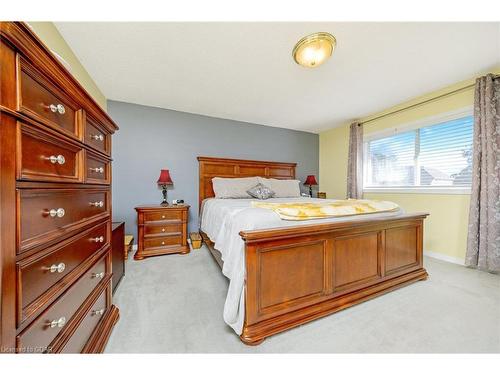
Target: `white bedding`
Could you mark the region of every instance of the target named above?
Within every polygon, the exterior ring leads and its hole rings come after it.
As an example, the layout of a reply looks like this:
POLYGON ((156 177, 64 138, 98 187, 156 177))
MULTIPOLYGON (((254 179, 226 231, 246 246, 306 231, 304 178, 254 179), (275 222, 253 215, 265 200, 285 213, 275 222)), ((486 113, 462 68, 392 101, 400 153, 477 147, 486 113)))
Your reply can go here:
MULTIPOLYGON (((203 201, 201 213, 201 230, 208 235, 217 250, 221 252, 223 263, 224 261, 222 272, 230 281, 223 314, 224 320, 239 335, 241 334, 244 320, 244 302, 245 260, 244 243, 238 233, 243 230, 248 230, 324 223, 363 220, 368 218, 387 217, 402 215, 402 211, 368 214, 354 216, 302 221, 291 221, 283 220, 273 211, 261 208, 251 208, 251 202, 257 199, 222 199, 210 198, 203 201)), ((264 202, 312 202, 319 201, 324 203, 325 199, 303 198, 272 198, 264 202)))

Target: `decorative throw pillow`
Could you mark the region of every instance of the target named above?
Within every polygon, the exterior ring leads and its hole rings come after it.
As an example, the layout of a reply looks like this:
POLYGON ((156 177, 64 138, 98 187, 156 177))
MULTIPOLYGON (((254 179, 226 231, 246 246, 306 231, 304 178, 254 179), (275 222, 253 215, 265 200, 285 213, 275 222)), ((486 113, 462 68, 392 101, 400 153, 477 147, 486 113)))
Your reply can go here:
POLYGON ((259 177, 259 182, 268 187, 275 192, 274 198, 278 198, 301 197, 300 186, 300 180, 285 180, 275 179, 269 178, 271 179, 259 177))
POLYGON ((275 195, 275 192, 273 191, 269 188, 261 183, 259 183, 247 191, 248 194, 255 198, 263 200, 271 198, 275 195))
POLYGON ((214 177, 212 180, 212 184, 216 199, 217 198, 252 198, 247 192, 247 190, 253 187, 259 182, 257 177, 233 178, 228 178, 214 177))

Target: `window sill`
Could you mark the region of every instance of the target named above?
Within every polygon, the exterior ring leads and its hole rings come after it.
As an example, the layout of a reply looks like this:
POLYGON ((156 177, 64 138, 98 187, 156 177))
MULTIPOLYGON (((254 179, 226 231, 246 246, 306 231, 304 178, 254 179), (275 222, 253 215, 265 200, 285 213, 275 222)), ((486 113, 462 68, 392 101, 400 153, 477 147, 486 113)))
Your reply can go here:
POLYGON ((462 187, 458 188, 442 187, 383 187, 385 188, 379 187, 381 188, 364 188, 363 191, 365 193, 376 193, 389 194, 393 193, 402 194, 432 194, 455 195, 468 195, 471 193, 471 189, 462 187))

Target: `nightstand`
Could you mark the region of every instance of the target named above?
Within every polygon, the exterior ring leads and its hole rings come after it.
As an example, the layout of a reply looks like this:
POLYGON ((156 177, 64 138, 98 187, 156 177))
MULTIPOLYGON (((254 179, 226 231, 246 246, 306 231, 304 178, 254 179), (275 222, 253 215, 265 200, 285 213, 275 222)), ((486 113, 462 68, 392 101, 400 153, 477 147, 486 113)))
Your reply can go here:
POLYGON ((190 250, 187 240, 187 228, 189 205, 171 205, 167 206, 155 205, 150 206, 139 206, 135 208, 138 215, 138 249, 134 257, 135 260, 140 260, 146 257, 176 253, 187 254, 190 250))

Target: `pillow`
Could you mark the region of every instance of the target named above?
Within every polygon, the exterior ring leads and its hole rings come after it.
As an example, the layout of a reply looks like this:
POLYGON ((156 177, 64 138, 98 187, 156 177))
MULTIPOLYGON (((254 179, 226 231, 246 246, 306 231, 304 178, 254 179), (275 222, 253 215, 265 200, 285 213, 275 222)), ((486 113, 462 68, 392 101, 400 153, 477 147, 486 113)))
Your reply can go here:
POLYGON ((274 198, 301 197, 300 186, 300 180, 290 180, 268 179, 259 177, 259 182, 268 187, 275 192, 274 198))
POLYGON ((226 178, 214 177, 212 180, 214 193, 216 198, 253 198, 246 191, 250 189, 259 183, 257 177, 237 178, 226 178))
POLYGON ((248 194, 255 198, 263 200, 271 198, 275 195, 275 192, 273 191, 269 188, 261 183, 259 183, 247 191, 248 194))

